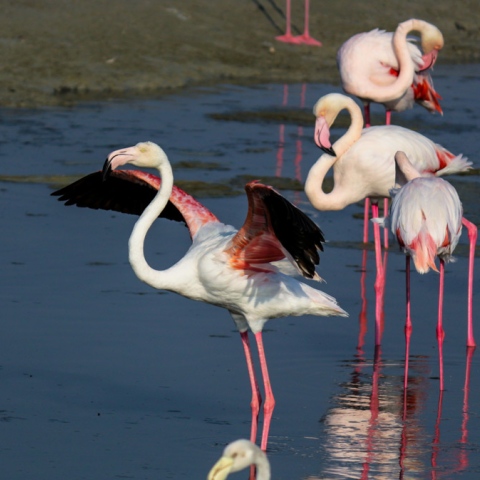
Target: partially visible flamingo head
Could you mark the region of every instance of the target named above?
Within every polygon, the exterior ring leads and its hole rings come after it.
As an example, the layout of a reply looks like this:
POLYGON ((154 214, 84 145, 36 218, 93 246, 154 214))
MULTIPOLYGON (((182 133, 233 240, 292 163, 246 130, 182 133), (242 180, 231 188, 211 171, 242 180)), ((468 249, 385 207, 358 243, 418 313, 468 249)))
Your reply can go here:
POLYGON ((231 473, 237 472, 256 464, 260 461, 264 464, 264 468, 270 468, 265 454, 258 446, 247 440, 241 439, 229 444, 225 449, 222 456, 214 466, 213 466, 208 475, 208 480, 224 480, 231 473))
POLYGON ((432 68, 436 61, 439 51, 444 47, 444 40, 443 35, 439 29, 435 26, 426 22, 422 22, 424 26, 422 30, 421 41, 423 53, 422 60, 423 58, 423 63, 419 70, 422 71, 432 68))
POLYGON ((314 139, 316 144, 325 152, 336 157, 336 154, 332 147, 330 140, 330 127, 334 122, 340 111, 346 108, 346 98, 344 95, 336 93, 331 93, 320 98, 313 107, 313 112, 316 117, 316 121, 314 139))
POLYGON ((164 151, 155 143, 148 141, 146 142, 141 142, 133 146, 114 151, 109 154, 104 164, 103 171, 104 178, 112 170, 124 165, 129 164, 139 167, 146 168, 159 168, 163 163, 168 163, 168 159, 164 151))

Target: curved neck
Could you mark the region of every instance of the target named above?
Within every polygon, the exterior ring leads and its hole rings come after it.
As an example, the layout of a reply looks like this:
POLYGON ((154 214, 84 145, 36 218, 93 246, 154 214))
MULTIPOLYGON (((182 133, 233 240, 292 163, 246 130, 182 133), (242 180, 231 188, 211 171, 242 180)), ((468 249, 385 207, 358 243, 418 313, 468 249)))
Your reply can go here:
POLYGON ((363 117, 361 109, 353 99, 349 97, 343 96, 341 105, 339 105, 337 115, 334 116, 335 119, 339 112, 345 109, 347 110, 350 116, 350 125, 345 134, 338 139, 333 145, 333 148, 339 159, 361 136, 364 125, 363 117))
POLYGON ((270 467, 269 463, 266 457, 264 456, 258 456, 256 462, 255 461, 256 471, 256 480, 270 480, 271 476, 270 467))
POLYGON ((380 103, 395 100, 404 94, 412 84, 415 73, 415 64, 410 55, 407 43, 407 36, 409 32, 416 30, 421 32, 424 27, 422 22, 415 19, 410 20, 400 23, 394 33, 392 40, 392 46, 398 62, 399 73, 397 78, 391 85, 379 87, 375 93, 375 101, 380 103))
POLYGON ((339 210, 344 208, 350 203, 348 192, 344 189, 340 190, 335 188, 335 185, 330 193, 325 193, 322 188, 325 177, 327 173, 350 147, 360 138, 363 128, 363 118, 361 110, 352 98, 345 97, 337 113, 346 108, 350 115, 351 121, 350 125, 346 133, 333 144, 333 149, 337 155, 336 158, 328 154, 323 154, 312 167, 309 172, 305 184, 305 191, 309 200, 316 209, 321 210, 339 210))
POLYGON ((170 164, 164 162, 159 168, 159 172, 162 179, 161 186, 158 192, 137 221, 133 229, 129 239, 129 261, 135 273, 139 279, 151 286, 158 289, 168 289, 171 281, 165 271, 156 270, 149 266, 144 255, 144 243, 147 232, 163 210, 167 204, 173 188, 173 173, 170 164))

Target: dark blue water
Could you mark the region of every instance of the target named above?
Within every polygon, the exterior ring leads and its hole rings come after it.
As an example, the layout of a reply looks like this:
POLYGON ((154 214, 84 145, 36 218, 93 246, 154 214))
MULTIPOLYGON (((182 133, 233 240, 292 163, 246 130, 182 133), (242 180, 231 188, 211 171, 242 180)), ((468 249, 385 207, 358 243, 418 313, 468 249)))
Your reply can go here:
MULTIPOLYGON (((293 109, 309 112, 317 97, 340 88, 327 85, 268 85, 255 88, 227 87, 200 89, 159 99, 80 105, 72 109, 2 110, 0 213, 2 221, 0 367, 0 462, 3 479, 115 479, 204 478, 226 443, 250 434, 249 384, 240 339, 227 312, 147 287, 137 280, 127 261, 127 242, 135 217, 112 213, 66 207, 49 196, 59 177, 80 176, 99 169, 109 151, 149 139, 162 145, 171 159, 177 180, 197 180, 241 190, 237 177, 244 174, 266 179, 277 176, 303 181, 319 152, 312 142, 313 126, 278 120, 264 121, 268 113, 293 109), (235 122, 237 113, 257 113, 235 122), (192 168, 185 168, 185 161, 199 162, 192 168)), ((467 238, 463 235, 456 263, 447 265, 445 315, 445 393, 439 397, 436 334, 438 274, 413 275, 412 309, 414 329, 411 346, 410 381, 406 399, 403 394, 404 255, 390 247, 385 302, 385 328, 381 352, 374 352, 374 252, 361 249, 362 205, 354 205, 341 212, 315 212, 302 192, 284 191, 285 195, 316 219, 330 241, 322 257, 319 274, 328 281, 319 287, 336 297, 351 316, 347 319, 307 317, 273 320, 266 326, 264 340, 276 402, 268 451, 274 478, 373 479, 411 478, 478 479, 480 472, 480 369, 478 351, 472 355, 467 377, 466 324, 467 238)), ((431 116, 418 107, 392 120, 415 129, 457 153, 462 152, 478 166, 479 99, 477 94, 480 66, 437 67, 434 83, 443 96, 444 117, 431 116)), ((182 257, 189 244, 187 229, 171 221, 158 221, 147 239, 148 259, 160 269, 182 257)), ((240 227, 246 215, 246 198, 242 195, 201 199, 220 219, 240 227)), ((478 176, 451 178, 464 202, 466 216, 478 222, 478 176)), ((473 305, 476 319, 480 308, 478 294, 473 305)))

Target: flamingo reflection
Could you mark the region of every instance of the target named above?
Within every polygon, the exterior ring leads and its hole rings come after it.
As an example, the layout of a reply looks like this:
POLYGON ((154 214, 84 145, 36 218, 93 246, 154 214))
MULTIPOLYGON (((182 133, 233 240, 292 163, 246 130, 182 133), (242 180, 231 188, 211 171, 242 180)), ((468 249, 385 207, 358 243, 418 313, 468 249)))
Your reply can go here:
MULTIPOLYGON (((303 135, 304 133, 303 126, 297 124, 297 134, 295 142, 295 154, 293 163, 294 167, 294 178, 300 182, 302 182, 302 177, 301 164, 303 156, 303 135)), ((275 176, 279 177, 282 176, 285 162, 285 132, 286 126, 284 122, 279 125, 279 138, 276 159, 275 176)), ((301 84, 299 107, 303 109, 305 106, 305 100, 307 89, 307 84, 301 84)), ((282 107, 286 107, 288 105, 289 97, 289 85, 283 84, 283 90, 282 107)), ((300 201, 300 192, 295 192, 294 204, 298 204, 300 201)))
POLYGON ((471 367, 474 348, 467 349, 463 400, 461 405, 462 411, 460 449, 456 443, 448 451, 441 441, 441 429, 442 409, 445 401, 453 401, 456 397, 447 398, 441 391, 437 404, 436 420, 432 432, 422 420, 421 412, 426 410, 430 387, 430 358, 418 356, 411 359, 411 370, 417 374, 410 377, 409 390, 403 390, 403 374, 391 371, 398 366, 398 362, 383 360, 381 350, 377 346, 374 359, 369 359, 357 352, 353 360, 344 363, 350 370, 350 380, 340 385, 341 391, 332 398, 332 406, 323 418, 323 427, 327 436, 323 446, 326 454, 322 460, 322 474, 319 478, 391 479, 422 475, 435 479, 442 473, 442 478, 449 478, 452 474, 464 471, 469 465, 469 449, 465 447, 468 442, 468 413, 471 367), (450 467, 445 467, 444 462, 449 462, 450 467))

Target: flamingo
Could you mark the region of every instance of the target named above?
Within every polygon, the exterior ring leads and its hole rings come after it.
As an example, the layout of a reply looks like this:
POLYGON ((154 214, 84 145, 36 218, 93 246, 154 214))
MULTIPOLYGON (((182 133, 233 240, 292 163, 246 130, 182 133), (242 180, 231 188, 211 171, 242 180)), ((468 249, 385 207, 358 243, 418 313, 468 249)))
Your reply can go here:
POLYGON ((393 199, 389 224, 400 246, 406 254, 406 291, 407 307, 405 331, 406 345, 405 376, 404 387, 407 387, 408 366, 410 339, 412 328, 410 305, 410 258, 412 258, 416 269, 421 274, 426 273, 431 269, 438 272, 435 262, 437 256, 440 261, 440 280, 437 327, 436 332, 439 352, 440 390, 444 391, 443 352, 443 342, 445 334, 442 323, 444 288, 444 264, 452 260, 452 254, 459 240, 462 230, 462 223, 467 229, 470 242, 469 276, 468 287, 468 324, 467 347, 475 347, 472 314, 474 251, 477 235, 477 227, 463 217, 462 204, 454 187, 443 179, 433 176, 423 177, 410 161, 404 152, 400 151, 395 154, 395 161, 398 168, 408 182, 399 189, 392 191, 393 199))
POLYGON ((416 102, 432 113, 443 113, 439 102, 441 98, 435 90, 429 73, 436 60, 439 51, 444 45, 443 35, 436 26, 419 19, 410 19, 399 24, 394 33, 377 29, 355 35, 345 42, 340 48, 337 54, 337 60, 343 89, 348 93, 362 99, 364 106, 366 127, 370 126, 370 102, 382 103, 386 109, 386 125, 390 124, 392 110, 400 112, 413 107, 416 102), (423 53, 406 35, 414 30, 420 33, 423 53))
MULTIPOLYGON (((325 152, 310 169, 305 184, 305 192, 312 205, 319 210, 338 210, 369 197, 372 201, 372 216, 378 218, 378 200, 383 197, 390 197, 389 191, 395 183, 395 153, 399 150, 405 151, 418 170, 423 174, 430 174, 438 176, 468 170, 472 164, 461 155, 456 156, 444 148, 418 133, 399 126, 388 125, 363 128, 363 119, 361 109, 352 98, 342 94, 332 93, 320 98, 313 109, 316 120, 314 141, 325 152), (346 133, 332 145, 330 141, 330 128, 339 113, 344 108, 350 113, 351 123, 346 133), (333 166, 334 188, 328 195, 321 189, 326 174, 333 166)), ((383 271, 381 255, 380 232, 378 224, 374 224, 374 233, 378 281, 376 287, 379 299, 381 295, 381 282, 383 278, 383 271)), ((377 302, 377 321, 376 345, 380 345, 380 307, 377 302)))
POLYGON ((224 449, 222 457, 217 461, 210 471, 207 478, 209 480, 224 480, 231 473, 240 471, 251 466, 255 466, 257 480, 270 480, 271 475, 270 470, 270 464, 266 455, 257 445, 245 439, 240 439, 231 443, 224 449))
POLYGON ((310 0, 305 0, 305 5, 304 30, 303 34, 297 36, 293 36, 291 32, 291 0, 286 0, 286 30, 284 35, 278 36, 277 35, 276 40, 286 43, 297 44, 304 44, 312 46, 322 46, 322 43, 310 36, 309 29, 309 10, 310 0))
POLYGON ((66 204, 141 214, 133 229, 129 241, 129 261, 138 278, 152 287, 171 291, 191 299, 205 302, 225 308, 229 311, 241 335, 252 391, 252 418, 251 441, 255 443, 261 397, 253 366, 248 335, 249 328, 255 336, 265 390, 264 417, 261 448, 266 451, 270 423, 275 401, 270 382, 262 337, 262 329, 268 320, 277 317, 307 315, 336 316, 348 316, 334 298, 292 277, 298 274, 308 279, 321 280, 315 270, 324 239, 321 230, 302 212, 269 186, 253 181, 245 186, 249 205, 246 220, 240 230, 222 223, 205 207, 173 184, 173 174, 167 155, 159 146, 151 142, 143 142, 131 147, 109 153, 102 172, 95 172, 54 193, 66 204), (144 254, 144 241, 148 230, 159 215, 186 223, 192 239, 192 245, 183 258, 166 270, 156 270, 147 263, 144 254), (161 179, 140 171, 113 171, 118 167, 127 164, 158 169, 161 179))

